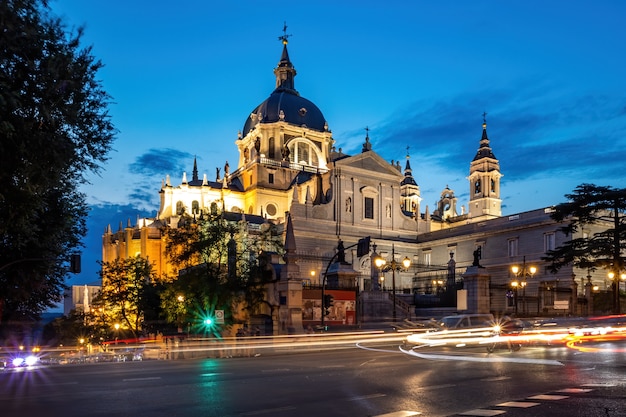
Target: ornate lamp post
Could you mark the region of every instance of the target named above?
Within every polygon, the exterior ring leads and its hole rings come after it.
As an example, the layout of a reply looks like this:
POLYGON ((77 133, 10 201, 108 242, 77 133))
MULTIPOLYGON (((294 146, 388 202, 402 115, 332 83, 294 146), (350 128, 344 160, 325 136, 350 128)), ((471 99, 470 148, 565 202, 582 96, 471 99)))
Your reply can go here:
POLYGON ((526 278, 528 277, 532 278, 535 274, 537 272, 537 268, 534 266, 526 266, 525 256, 524 255, 522 266, 514 265, 511 267, 511 271, 519 280, 513 281, 511 284, 514 289, 515 293, 515 311, 517 314, 517 291, 520 286, 522 289, 522 294, 523 310, 524 316, 526 313, 525 288, 526 288, 527 282, 526 278))
POLYGON ((392 270, 392 292, 393 314, 393 321, 396 322, 396 299, 395 276, 395 271, 406 270, 410 267, 411 262, 409 258, 407 257, 404 258, 400 264, 395 259, 395 246, 396 245, 392 244, 392 253, 391 260, 389 263, 384 259, 380 256, 375 259, 375 265, 380 269, 382 273, 392 270))
POLYGON ((608 272, 608 278, 609 278, 616 293, 613 300, 616 300, 616 311, 618 314, 621 312, 619 295, 620 281, 626 282, 626 273, 619 274, 619 280, 617 274, 613 271, 608 272))

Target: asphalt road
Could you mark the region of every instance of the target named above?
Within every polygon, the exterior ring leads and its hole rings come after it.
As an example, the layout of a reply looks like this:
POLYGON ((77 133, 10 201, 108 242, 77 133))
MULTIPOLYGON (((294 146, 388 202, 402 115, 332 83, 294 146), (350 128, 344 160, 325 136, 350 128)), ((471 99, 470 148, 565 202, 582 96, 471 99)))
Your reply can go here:
POLYGON ((599 350, 587 353, 560 346, 526 347, 516 353, 503 350, 490 354, 479 348, 454 349, 430 348, 411 355, 400 352, 397 341, 369 341, 336 347, 330 350, 293 347, 291 351, 254 350, 259 356, 223 358, 210 357, 194 359, 51 366, 0 372, 0 415, 4 417, 145 416, 155 417, 194 416, 342 416, 403 417, 416 415, 429 416, 576 416, 626 416, 626 342, 595 345, 599 350))

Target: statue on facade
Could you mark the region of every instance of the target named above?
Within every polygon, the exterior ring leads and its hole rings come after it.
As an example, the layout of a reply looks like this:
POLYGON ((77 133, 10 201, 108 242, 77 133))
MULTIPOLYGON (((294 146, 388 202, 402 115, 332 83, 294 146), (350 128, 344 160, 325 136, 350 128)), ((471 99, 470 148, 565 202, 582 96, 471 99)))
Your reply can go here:
POLYGON ((343 263, 345 263, 345 249, 343 243, 341 239, 339 239, 338 243, 337 252, 337 256, 338 262, 343 263))
POLYGON ((480 246, 473 252, 473 256, 474 258, 472 266, 477 266, 475 267, 483 268, 480 264, 479 262, 482 256, 481 255, 482 251, 480 246))

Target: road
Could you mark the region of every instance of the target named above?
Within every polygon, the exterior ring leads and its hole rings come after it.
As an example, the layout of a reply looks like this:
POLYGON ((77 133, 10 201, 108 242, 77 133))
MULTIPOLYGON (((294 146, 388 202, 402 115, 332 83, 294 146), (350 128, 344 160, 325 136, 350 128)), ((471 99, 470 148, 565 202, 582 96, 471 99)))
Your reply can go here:
POLYGON ((528 416, 604 416, 626 416, 626 342, 596 344, 593 352, 573 350, 563 346, 527 346, 516 352, 501 350, 489 354, 482 348, 429 348, 411 356, 400 351, 398 339, 384 340, 368 340, 336 346, 329 350, 313 348, 276 352, 260 348, 254 351, 258 356, 223 358, 210 357, 194 359, 51 366, 0 372, 0 412, 3 417, 44 416, 48 417, 101 416, 113 417, 234 416, 350 416, 395 417, 419 415, 432 417, 467 415, 482 416, 503 415, 507 417, 528 416))

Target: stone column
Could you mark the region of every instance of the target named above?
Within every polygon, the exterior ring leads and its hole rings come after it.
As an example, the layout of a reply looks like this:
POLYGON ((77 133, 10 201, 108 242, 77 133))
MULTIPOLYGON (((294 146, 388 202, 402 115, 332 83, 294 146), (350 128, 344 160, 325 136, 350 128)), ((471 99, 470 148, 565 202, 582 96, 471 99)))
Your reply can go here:
POLYGON ((490 293, 489 286, 490 276, 484 267, 474 266, 469 266, 463 276, 464 289, 467 290, 467 314, 485 314, 490 313, 490 293))

